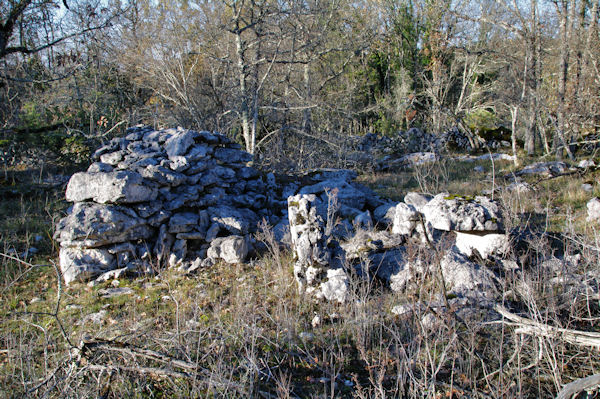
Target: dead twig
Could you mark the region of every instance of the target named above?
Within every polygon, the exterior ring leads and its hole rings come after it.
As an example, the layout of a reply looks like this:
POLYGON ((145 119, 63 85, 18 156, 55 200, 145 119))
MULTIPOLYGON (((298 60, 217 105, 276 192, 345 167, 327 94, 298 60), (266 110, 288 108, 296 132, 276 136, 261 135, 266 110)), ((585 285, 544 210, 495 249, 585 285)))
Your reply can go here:
POLYGON ((221 379, 215 380, 216 376, 210 370, 202 368, 196 363, 185 361, 157 351, 137 347, 128 343, 101 339, 83 339, 75 350, 77 363, 84 365, 84 369, 95 371, 123 371, 142 374, 147 374, 162 377, 167 377, 193 379, 199 382, 203 381, 206 385, 217 385, 224 388, 232 388, 240 392, 244 392, 243 386, 234 382, 221 379), (93 361, 99 353, 112 353, 126 354, 133 359, 143 358, 163 364, 166 367, 158 367, 142 366, 138 364, 131 366, 124 364, 118 364, 114 362, 109 365, 103 364, 97 364, 93 361))
POLYGON ((509 325, 514 325, 518 327, 514 332, 518 334, 526 334, 539 337, 556 338, 575 345, 600 349, 600 333, 574 330, 550 326, 533 320, 522 317, 512 313, 507 309, 500 305, 495 305, 494 309, 505 318, 509 320, 513 323, 502 322, 509 325))
POLYGON ((579 379, 576 380, 564 386, 562 390, 557 395, 556 399, 568 399, 572 398, 577 394, 585 390, 596 389, 600 386, 600 374, 594 374, 594 375, 579 379))

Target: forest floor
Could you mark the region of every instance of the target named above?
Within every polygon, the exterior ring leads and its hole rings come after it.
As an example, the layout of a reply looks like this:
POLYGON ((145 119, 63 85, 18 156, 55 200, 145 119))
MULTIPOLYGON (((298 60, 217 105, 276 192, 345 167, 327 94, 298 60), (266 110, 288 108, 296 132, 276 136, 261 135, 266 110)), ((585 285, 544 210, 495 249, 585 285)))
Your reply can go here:
MULTIPOLYGON (((260 238, 269 250, 258 258, 235 266, 220 263, 187 276, 169 269, 138 278, 113 280, 96 286, 81 284, 63 285, 58 272, 56 244, 51 240, 55 224, 69 205, 64 199, 64 179, 57 170, 10 170, 0 177, 0 344, 0 397, 164 398, 168 397, 347 398, 419 397, 436 398, 552 398, 568 382, 600 372, 599 350, 565 343, 559 335, 542 337, 518 333, 510 323, 484 317, 478 322, 462 320, 427 306, 436 293, 432 283, 424 280, 418 289, 395 293, 381 285, 353 280, 352 299, 346 303, 317 303, 298 293, 294 278, 292 253, 273 244, 271 232, 263 231, 260 238), (398 315, 392 309, 403 304, 423 304, 408 315, 398 315)), ((598 224, 587 221, 586 201, 600 194, 600 170, 574 174, 549 179, 527 178, 535 190, 527 193, 499 191, 494 195, 504 204, 508 229, 527 226, 562 238, 567 252, 583 254, 580 273, 598 273, 598 224), (592 192, 584 190, 583 183, 591 183, 592 192)), ((381 195, 399 201, 409 191, 474 195, 506 185, 504 177, 516 168, 508 161, 443 161, 405 171, 363 174, 358 179, 381 195), (483 166, 484 172, 474 172, 474 166, 483 166)), ((582 295, 566 284, 563 290, 547 284, 543 269, 534 268, 505 277, 504 297, 522 288, 524 280, 530 289, 523 313, 545 325, 600 333, 600 298, 597 291, 582 295)), ((548 242, 541 239, 532 245, 534 256, 551 252, 548 242)), ((600 397, 596 391, 579 397, 600 397)))

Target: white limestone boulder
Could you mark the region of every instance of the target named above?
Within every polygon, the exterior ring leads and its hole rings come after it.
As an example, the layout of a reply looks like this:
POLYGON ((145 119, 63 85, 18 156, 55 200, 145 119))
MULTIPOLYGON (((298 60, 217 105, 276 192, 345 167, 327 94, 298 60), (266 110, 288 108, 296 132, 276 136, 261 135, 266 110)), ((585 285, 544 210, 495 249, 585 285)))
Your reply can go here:
POLYGON ((66 284, 69 284, 75 281, 86 281, 114 268, 116 264, 116 258, 105 249, 65 247, 60 249, 59 258, 60 269, 66 284))
POLYGON ((587 202, 587 221, 598 221, 600 218, 600 199, 596 197, 591 199, 587 202))
POLYGON ((114 171, 106 173, 101 172, 97 173, 92 173, 82 172, 74 174, 67 185, 66 196, 67 201, 78 202, 92 200, 98 203, 134 203, 152 201, 156 199, 158 194, 157 190, 144 184, 144 180, 139 173, 131 171, 114 171))
POLYGON ((416 210, 414 206, 401 202, 396 205, 394 215, 392 227, 392 234, 411 235, 415 230, 420 222, 420 213, 416 210))
POLYGON ((442 193, 437 195, 429 202, 423 206, 422 211, 426 220, 434 229, 446 231, 476 231, 497 232, 503 230, 502 217, 498 204, 486 197, 480 196, 473 198, 449 195, 448 193, 442 193))
POLYGON ((473 255, 476 250, 483 259, 487 259, 494 255, 501 256, 507 254, 511 247, 508 235, 503 233, 496 233, 482 234, 462 232, 456 232, 456 238, 455 245, 459 251, 466 256, 469 257, 473 255))
POLYGON ((229 236, 227 237, 219 237, 212 241, 207 253, 207 257, 214 260, 223 259, 226 263, 235 264, 244 262, 249 252, 248 238, 241 236, 229 236))
POLYGON ((492 272, 483 266, 477 264, 470 261, 463 255, 450 249, 440 261, 440 266, 444 277, 447 294, 452 294, 459 297, 475 299, 485 299, 492 300, 497 294, 497 290, 495 284, 495 278, 492 272))

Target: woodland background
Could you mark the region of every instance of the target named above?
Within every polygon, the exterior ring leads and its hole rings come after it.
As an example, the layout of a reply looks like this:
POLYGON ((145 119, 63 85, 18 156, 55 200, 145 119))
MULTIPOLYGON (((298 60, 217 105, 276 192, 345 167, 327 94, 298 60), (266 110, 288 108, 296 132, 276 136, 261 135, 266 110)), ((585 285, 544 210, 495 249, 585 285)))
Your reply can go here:
POLYGON ((595 140, 600 120, 598 0, 525 1, 369 0, 246 0, 224 1, 4 0, 0 8, 0 144, 5 167, 24 159, 58 159, 69 163, 86 161, 91 148, 139 123, 220 131, 234 138, 258 159, 280 167, 299 165, 327 149, 339 151, 346 138, 371 132, 389 136, 414 126, 436 134, 456 126, 482 143, 488 135, 512 135, 514 152, 522 145, 526 154, 571 155, 568 144, 595 140))

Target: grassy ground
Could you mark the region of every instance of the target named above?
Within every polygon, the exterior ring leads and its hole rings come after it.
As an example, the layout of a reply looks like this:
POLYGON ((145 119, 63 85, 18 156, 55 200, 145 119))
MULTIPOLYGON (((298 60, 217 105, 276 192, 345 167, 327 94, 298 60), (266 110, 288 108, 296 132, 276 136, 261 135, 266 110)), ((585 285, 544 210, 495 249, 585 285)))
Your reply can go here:
MULTIPOLYGON (((57 277, 56 251, 50 239, 55 222, 67 205, 62 199, 63 187, 51 188, 23 178, 3 181, 0 214, 0 243, 6 256, 0 258, 0 300, 4 305, 0 313, 0 397, 165 398, 169 397, 348 398, 514 398, 553 397, 563 384, 598 371, 597 351, 565 344, 559 337, 541 338, 515 334, 514 328, 473 314, 456 318, 455 313, 427 305, 439 292, 431 276, 422 276, 421 283, 400 294, 354 279, 352 300, 344 304, 316 303, 298 293, 292 274, 293 256, 272 246, 268 232, 262 237, 270 251, 245 265, 218 264, 188 277, 167 269, 155 276, 116 280, 94 287, 77 283, 65 288, 57 277), (399 316, 390 311, 397 305, 416 304, 413 311, 399 316), (40 252, 24 261, 14 260, 33 246, 40 252), (129 288, 131 293, 108 297, 107 289, 129 288)), ((585 257, 572 273, 585 277, 598 272, 598 253, 577 245, 578 241, 594 244, 596 226, 585 221, 585 204, 592 195, 599 195, 596 173, 581 177, 575 175, 536 183, 533 194, 497 194, 505 203, 511 227, 534 225, 558 233, 585 257), (594 181, 593 194, 580 189, 583 181, 594 181)), ((598 332, 599 300, 596 292, 582 292, 570 284, 558 285, 548 280, 546 270, 532 262, 532 266, 519 272, 494 271, 502 277, 505 303, 545 324, 598 332)), ((500 177, 512 170, 512 164, 496 161, 492 180, 490 163, 443 162, 416 170, 360 176, 360 180, 382 194, 400 201, 407 191, 447 192, 473 196, 503 183, 500 177), (484 167, 484 173, 472 171, 476 164, 484 167)), ((531 258, 549 254, 548 241, 542 236, 531 242, 531 258)))

